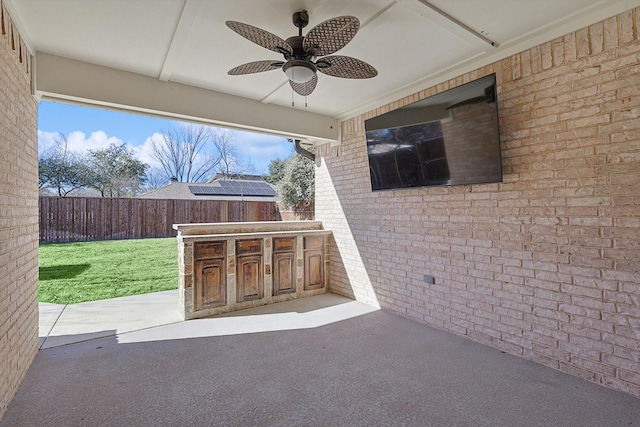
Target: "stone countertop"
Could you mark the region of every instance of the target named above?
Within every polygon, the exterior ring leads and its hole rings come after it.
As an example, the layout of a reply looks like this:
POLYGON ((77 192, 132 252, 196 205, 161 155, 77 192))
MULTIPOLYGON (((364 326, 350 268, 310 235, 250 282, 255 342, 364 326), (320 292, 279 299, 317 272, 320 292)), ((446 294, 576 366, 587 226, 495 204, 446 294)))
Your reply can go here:
POLYGON ((173 224, 173 229, 177 230, 179 237, 196 236, 218 237, 242 234, 243 236, 247 234, 260 234, 283 233, 306 231, 324 231, 320 221, 267 221, 263 222, 243 222, 221 223, 173 224))
POLYGON ((245 233, 219 234, 209 234, 187 235, 180 235, 177 237, 187 241, 202 241, 221 240, 240 239, 276 237, 293 237, 301 235, 303 236, 316 235, 329 235, 333 233, 329 230, 299 230, 297 231, 280 231, 258 232, 245 233))

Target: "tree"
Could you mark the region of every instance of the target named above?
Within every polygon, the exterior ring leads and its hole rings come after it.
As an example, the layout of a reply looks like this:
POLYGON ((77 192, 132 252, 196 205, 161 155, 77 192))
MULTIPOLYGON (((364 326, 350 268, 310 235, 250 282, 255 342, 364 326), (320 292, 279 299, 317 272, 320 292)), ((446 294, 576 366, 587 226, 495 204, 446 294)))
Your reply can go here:
POLYGON ((38 162, 39 170, 39 187, 41 190, 48 189, 52 189, 60 196, 65 196, 72 191, 84 187, 88 172, 85 159, 79 154, 69 150, 66 137, 62 134, 58 134, 55 141, 55 146, 51 148, 41 155, 38 162))
POLYGON ((283 161, 279 160, 272 161, 269 167, 271 175, 267 181, 277 184, 279 201, 287 208, 292 208, 294 212, 302 218, 307 219, 313 218, 315 195, 315 163, 295 152, 293 155, 283 161))
POLYGON ((89 151, 89 164, 91 171, 87 180, 86 185, 99 191, 103 197, 115 197, 134 196, 138 194, 141 190, 145 180, 145 175, 148 165, 136 159, 133 152, 124 144, 112 144, 107 149, 89 151))
POLYGON ((187 125, 175 129, 162 131, 159 138, 153 140, 151 146, 151 156, 160 163, 165 179, 175 178, 182 182, 201 182, 211 177, 220 162, 220 157, 214 154, 202 152, 207 144, 213 144, 213 134, 211 128, 205 126, 187 125))
POLYGON ((284 168, 286 164, 286 160, 275 159, 270 162, 269 167, 269 175, 264 178, 266 182, 277 185, 283 178, 284 176, 284 168))
POLYGON ((218 172, 226 175, 233 174, 251 173, 256 169, 250 161, 241 159, 237 150, 233 143, 233 134, 231 130, 217 128, 212 130, 212 134, 217 154, 219 155, 220 161, 217 167, 218 172))
POLYGON ((216 172, 225 174, 248 173, 255 169, 251 162, 241 159, 233 143, 234 133, 230 130, 197 125, 185 125, 176 129, 165 130, 151 142, 151 156, 159 162, 165 181, 174 178, 182 182, 201 182, 212 178, 216 172), (206 148, 212 149, 208 152, 206 148))

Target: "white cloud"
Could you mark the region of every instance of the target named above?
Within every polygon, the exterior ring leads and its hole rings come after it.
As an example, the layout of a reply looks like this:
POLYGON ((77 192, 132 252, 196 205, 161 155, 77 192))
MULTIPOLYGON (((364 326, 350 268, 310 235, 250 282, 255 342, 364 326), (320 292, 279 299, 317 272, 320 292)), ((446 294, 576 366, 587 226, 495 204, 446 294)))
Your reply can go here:
POLYGON ((56 141, 60 133, 54 132, 49 132, 38 130, 38 154, 40 155, 56 145, 56 141))
POLYGON ((161 133, 156 132, 145 140, 143 144, 139 146, 135 146, 131 147, 131 148, 135 154, 137 159, 143 162, 149 164, 153 168, 160 167, 160 163, 152 157, 151 153, 153 149, 151 149, 153 141, 161 141, 162 137, 161 133))
POLYGON ((101 150, 107 148, 113 144, 120 145, 124 142, 116 137, 110 137, 103 131, 99 130, 91 133, 91 135, 87 138, 83 132, 79 131, 72 131, 67 137, 68 148, 72 151, 83 153, 85 153, 91 150, 101 150))
MULTIPOLYGON (((90 150, 98 150, 106 148, 113 144, 123 144, 122 140, 116 137, 110 137, 103 131, 99 130, 94 132, 88 137, 81 131, 73 131, 66 135, 67 145, 67 150, 79 153, 86 153, 90 150)), ((56 143, 60 138, 61 134, 56 132, 50 132, 38 130, 38 150, 40 154, 56 145, 56 143)))
MULTIPOLYGON (((90 150, 99 150, 107 148, 113 144, 121 145, 123 142, 120 138, 113 136, 109 136, 103 131, 93 131, 88 138, 82 131, 73 131, 66 135, 68 149, 73 152, 86 153, 90 150)), ((142 145, 136 146, 128 145, 137 159, 154 167, 160 165, 151 156, 151 140, 161 137, 159 133, 154 133, 152 136, 148 137, 142 145)), ((50 132, 38 130, 38 152, 41 154, 55 146, 61 134, 57 132, 50 132)))

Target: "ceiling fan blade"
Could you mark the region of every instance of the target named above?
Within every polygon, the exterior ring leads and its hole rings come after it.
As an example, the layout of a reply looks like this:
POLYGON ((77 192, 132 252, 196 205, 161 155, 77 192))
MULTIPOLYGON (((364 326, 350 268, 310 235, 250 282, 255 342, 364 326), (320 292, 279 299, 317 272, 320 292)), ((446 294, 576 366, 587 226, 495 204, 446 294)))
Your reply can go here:
POLYGON ((243 64, 236 67, 228 71, 228 75, 241 75, 250 74, 268 71, 278 69, 282 67, 283 63, 284 62, 278 61, 263 60, 265 61, 257 61, 243 64))
POLYGON ((303 47, 306 52, 315 56, 322 56, 331 54, 339 50, 351 41, 358 31, 360 22, 356 17, 350 16, 339 16, 323 22, 311 29, 304 38, 303 47))
POLYGON ((335 77, 355 79, 363 79, 375 77, 377 74, 377 70, 372 66, 365 62, 349 56, 332 55, 318 60, 315 65, 319 71, 327 75, 335 77))
POLYGON ((314 75, 312 79, 304 83, 296 83, 291 80, 289 82, 293 90, 300 95, 305 96, 310 95, 316 87, 318 79, 317 74, 314 75))
POLYGON ((239 22, 233 21, 226 21, 226 25, 235 32, 247 39, 259 45, 275 52, 292 54, 293 52, 292 48, 281 38, 269 32, 253 26, 239 22))

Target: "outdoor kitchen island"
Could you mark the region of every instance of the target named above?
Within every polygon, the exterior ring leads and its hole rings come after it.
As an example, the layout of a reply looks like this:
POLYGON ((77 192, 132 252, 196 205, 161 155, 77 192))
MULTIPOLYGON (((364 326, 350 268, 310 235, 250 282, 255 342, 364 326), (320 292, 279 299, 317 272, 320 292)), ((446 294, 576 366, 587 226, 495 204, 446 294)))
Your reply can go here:
POLYGON ((332 232, 323 229, 320 221, 278 221, 274 222, 254 222, 191 224, 174 224, 173 228, 178 231, 179 285, 180 310, 185 320, 204 317, 252 307, 325 293, 328 287, 329 268, 328 241, 332 232))

